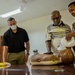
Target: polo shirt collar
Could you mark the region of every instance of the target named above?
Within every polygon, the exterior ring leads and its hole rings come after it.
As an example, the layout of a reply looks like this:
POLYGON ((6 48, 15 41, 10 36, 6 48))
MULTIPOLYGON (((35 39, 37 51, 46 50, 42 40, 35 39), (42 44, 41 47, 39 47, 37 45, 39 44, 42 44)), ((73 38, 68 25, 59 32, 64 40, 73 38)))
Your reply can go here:
POLYGON ((61 22, 57 25, 53 24, 53 26, 64 26, 66 25, 62 22, 64 21, 59 21, 61 22))

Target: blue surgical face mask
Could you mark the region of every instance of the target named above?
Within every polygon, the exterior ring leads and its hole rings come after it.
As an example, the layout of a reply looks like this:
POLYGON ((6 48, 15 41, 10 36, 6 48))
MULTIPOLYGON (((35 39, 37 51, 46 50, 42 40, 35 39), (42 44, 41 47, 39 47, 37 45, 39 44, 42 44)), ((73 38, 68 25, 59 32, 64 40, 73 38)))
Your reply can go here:
POLYGON ((17 29, 17 25, 13 25, 9 27, 12 29, 13 30, 17 29))

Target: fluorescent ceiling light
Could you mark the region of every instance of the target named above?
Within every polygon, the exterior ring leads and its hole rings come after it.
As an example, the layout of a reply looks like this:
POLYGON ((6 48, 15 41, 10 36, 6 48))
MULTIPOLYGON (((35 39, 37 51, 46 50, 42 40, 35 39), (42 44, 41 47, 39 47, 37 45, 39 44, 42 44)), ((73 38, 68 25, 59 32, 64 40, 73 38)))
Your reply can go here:
POLYGON ((4 18, 17 14, 22 12, 21 9, 17 9, 17 10, 12 11, 5 14, 0 15, 0 17, 4 18))

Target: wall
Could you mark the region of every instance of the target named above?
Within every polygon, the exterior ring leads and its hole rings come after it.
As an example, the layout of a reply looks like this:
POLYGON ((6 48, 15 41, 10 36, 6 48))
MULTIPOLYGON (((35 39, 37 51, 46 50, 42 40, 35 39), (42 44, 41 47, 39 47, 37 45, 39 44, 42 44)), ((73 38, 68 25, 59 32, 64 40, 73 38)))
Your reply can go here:
MULTIPOLYGON (((31 44, 30 52, 31 54, 34 52, 31 52, 35 49, 38 49, 39 52, 42 53, 47 51, 45 41, 46 29, 48 25, 52 23, 51 18, 50 20, 50 15, 45 15, 47 16, 44 16, 33 19, 20 23, 17 24, 18 26, 23 28, 26 29, 26 30, 28 33, 30 40, 30 46, 31 44)), ((71 16, 67 10, 66 10, 62 12, 61 11, 62 19, 63 21, 71 26, 74 21, 75 21, 73 17, 71 16)), ((4 35, 2 34, 10 27, 6 26, 1 29, 0 30, 0 35, 4 35)))

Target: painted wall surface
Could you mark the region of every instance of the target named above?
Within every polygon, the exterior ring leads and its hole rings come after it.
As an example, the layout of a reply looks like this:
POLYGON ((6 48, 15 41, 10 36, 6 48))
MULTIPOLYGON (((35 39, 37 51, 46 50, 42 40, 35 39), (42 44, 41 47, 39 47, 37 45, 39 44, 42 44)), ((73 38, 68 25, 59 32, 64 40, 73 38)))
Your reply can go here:
MULTIPOLYGON (((47 51, 45 41, 46 32, 47 26, 51 24, 52 22, 50 16, 51 15, 47 15, 40 17, 29 20, 21 23, 17 23, 18 26, 22 28, 26 29, 26 30, 28 33, 30 40, 30 44, 31 48, 30 46, 30 50, 31 56, 33 54, 33 50, 36 49, 40 52, 38 53, 43 53, 47 51)), ((67 10, 64 11, 61 12, 63 22, 69 25, 70 25, 71 28, 73 22, 75 22, 74 16, 73 18, 67 10)), ((10 27, 6 26, 0 29, 0 35, 3 35, 5 31, 10 27)))

